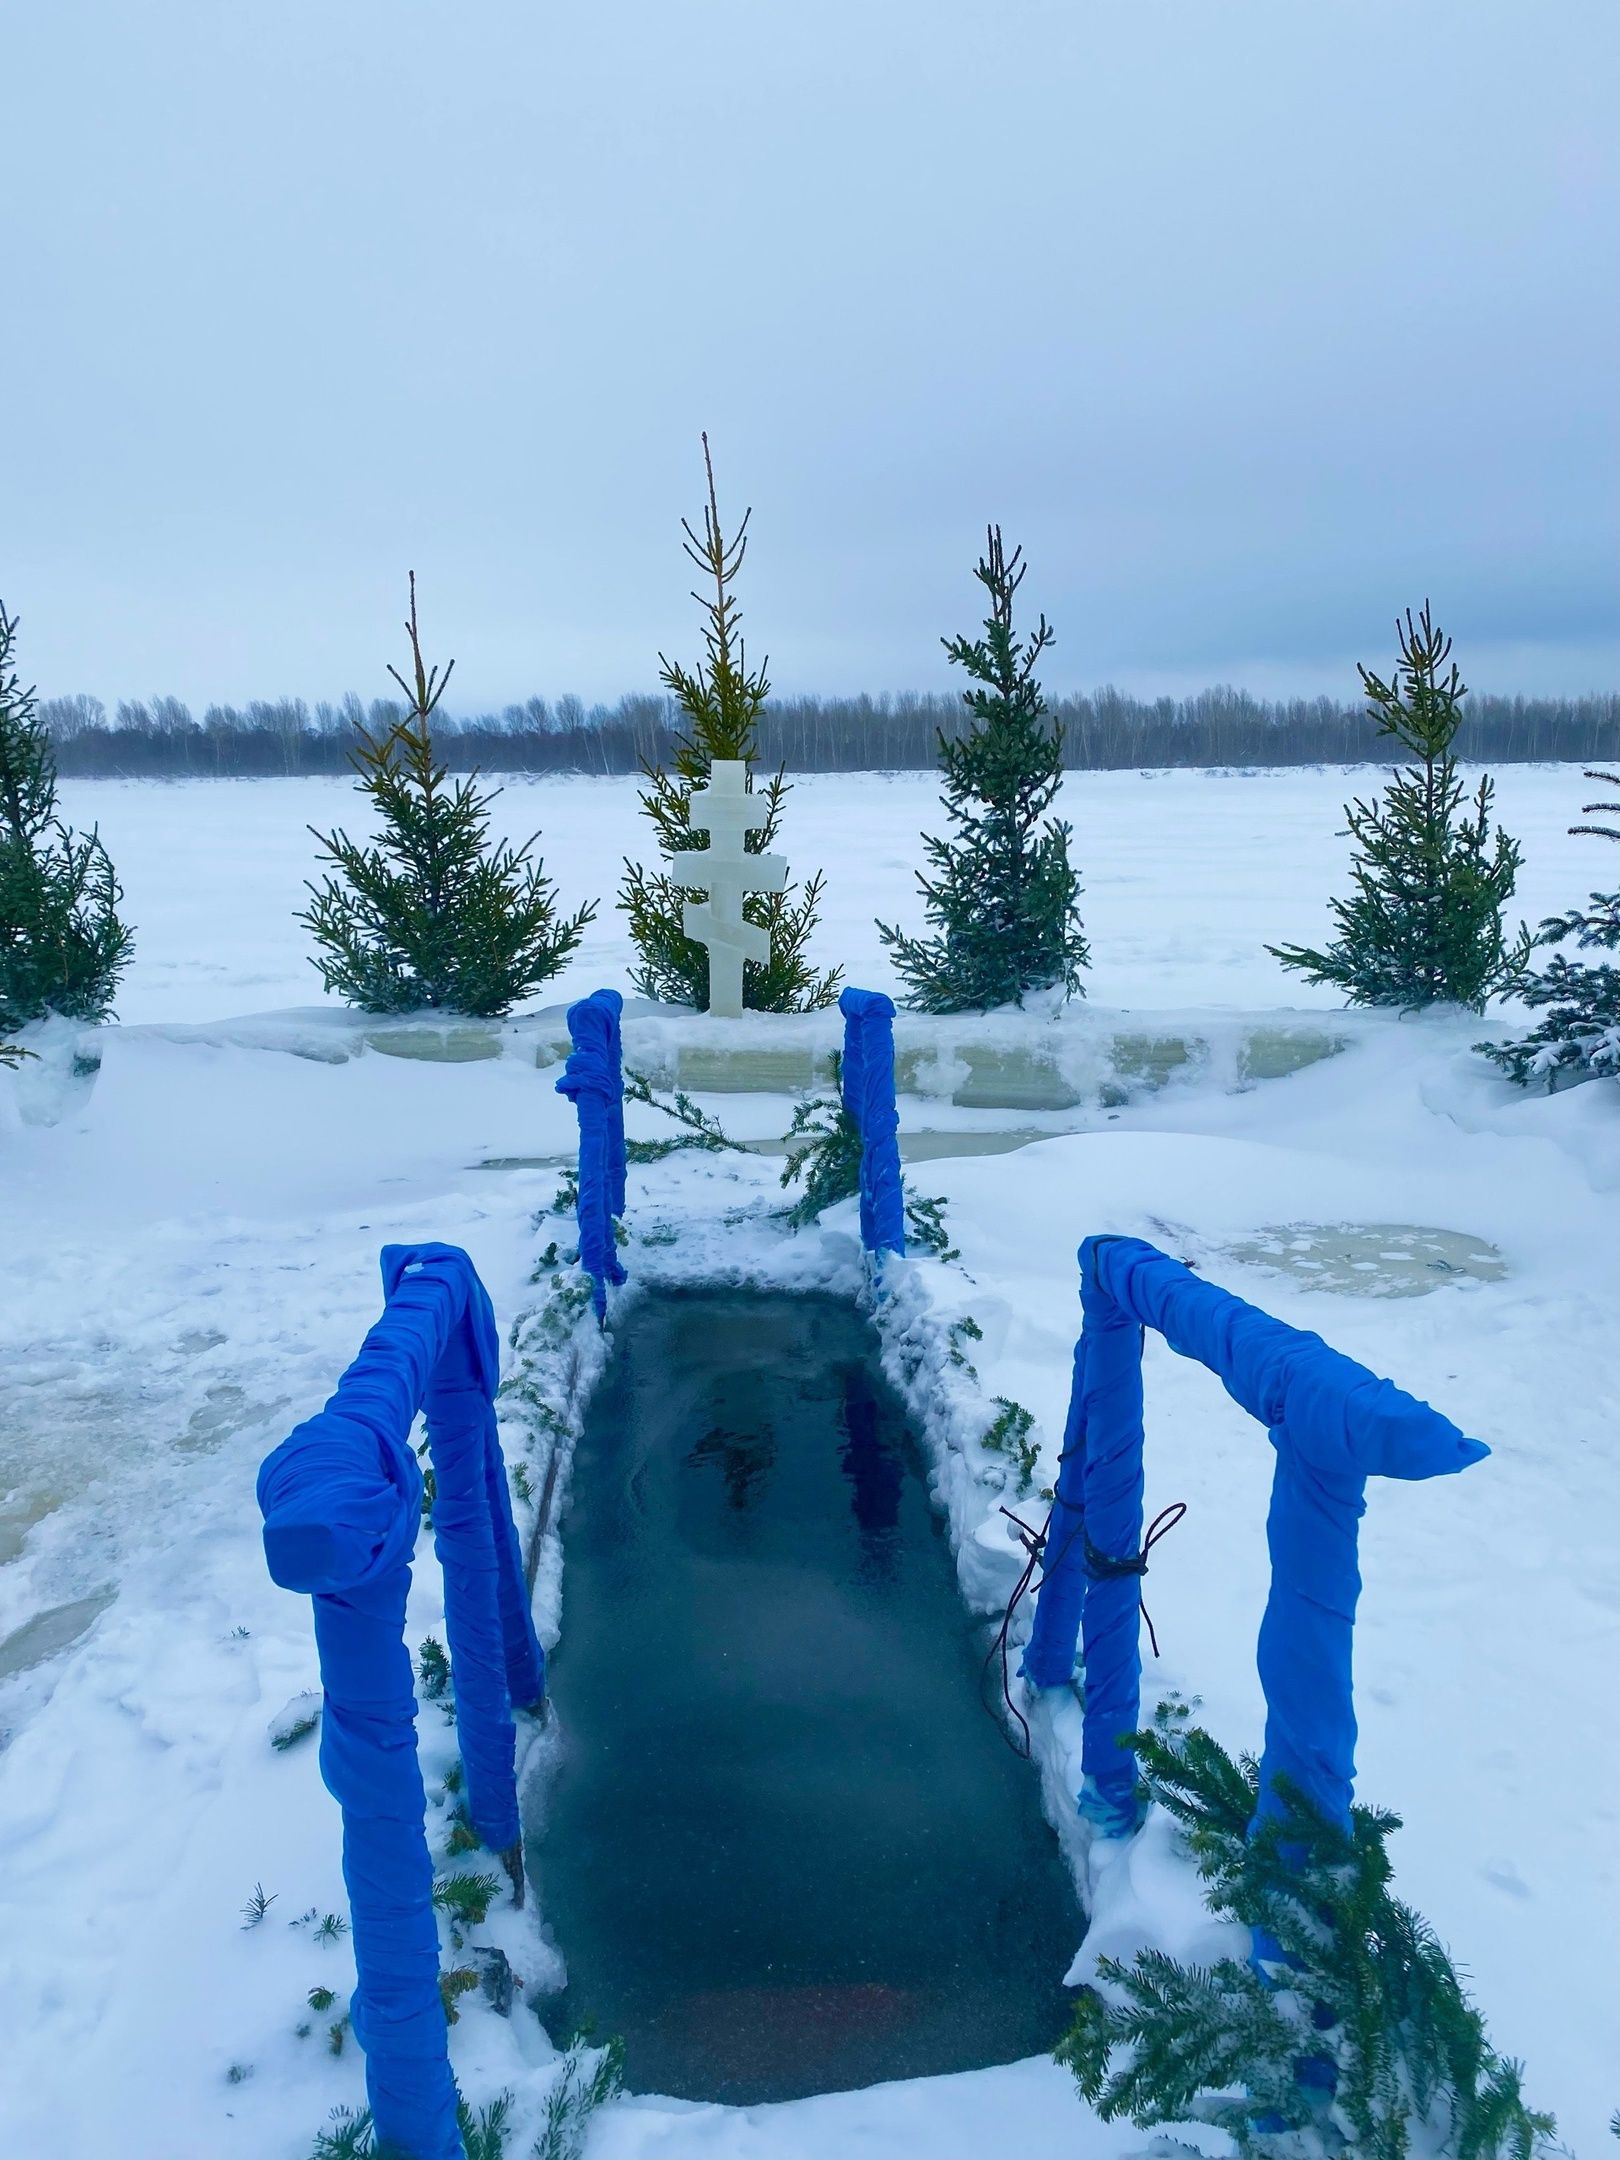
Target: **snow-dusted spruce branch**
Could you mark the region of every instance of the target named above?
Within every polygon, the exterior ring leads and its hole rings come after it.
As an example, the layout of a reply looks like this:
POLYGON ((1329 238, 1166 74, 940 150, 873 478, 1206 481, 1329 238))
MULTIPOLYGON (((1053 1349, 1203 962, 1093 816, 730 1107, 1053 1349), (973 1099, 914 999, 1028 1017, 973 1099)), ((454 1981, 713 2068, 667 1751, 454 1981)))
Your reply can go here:
MULTIPOLYGON (((796 1105, 787 1138, 788 1154, 780 1182, 784 1188, 803 1186, 787 1214, 795 1228, 812 1224, 826 1208, 859 1193, 862 1150, 860 1127, 842 1099, 842 1052, 832 1053, 834 1094, 802 1097, 796 1105)), ((949 1262, 960 1257, 950 1245, 944 1225, 944 1201, 939 1198, 916 1198, 908 1193, 905 1202, 908 1241, 917 1249, 949 1262)))
MULTIPOLYGON (((377 2143, 369 2110, 334 2109, 329 2128, 318 2134, 309 2160, 411 2160, 394 2146, 377 2143)), ((507 2160, 507 2142, 514 2096, 505 2091, 476 2114, 464 2099, 457 2102, 457 2120, 467 2160, 507 2160)))
MULTIPOLYGON (((1544 1015, 1533 1030, 1519 1041, 1475 1045, 1520 1086, 1541 1080, 1550 1090, 1567 1081, 1620 1076, 1620 967, 1608 960, 1587 964, 1557 953, 1544 971, 1526 973, 1516 988, 1522 1003, 1544 1015)), ((1548 948, 1572 939, 1580 951, 1620 951, 1620 892, 1591 891, 1588 906, 1542 921, 1535 939, 1536 948, 1548 948)), ((1580 823, 1569 832, 1620 841, 1620 828, 1607 824, 1580 823)), ((1583 805, 1583 816, 1620 814, 1620 801, 1596 801, 1583 805)), ((1584 778, 1620 789, 1620 774, 1591 768, 1584 778)))
POLYGON ((624 2083, 624 2045, 617 2036, 596 2050, 578 2038, 568 2044, 560 2073, 548 2096, 540 2135, 533 2148, 533 2160, 580 2160, 590 2122, 598 2110, 622 2092, 624 2083))
MULTIPOLYGON (((538 2135, 530 2148, 531 2160, 580 2160, 593 2116, 623 2091, 624 2053, 622 2041, 616 2038, 597 2048, 575 2038, 564 2051, 545 2104, 538 2135)), ((507 2090, 476 2113, 465 2100, 458 2101, 457 2118, 467 2160, 516 2160, 508 2155, 515 2096, 507 2090)), ((330 2127, 318 2134, 309 2160, 410 2160, 376 2141, 369 2111, 337 2108, 330 2119, 330 2127)))
POLYGON ((626 1143, 626 1160, 631 1164, 650 1164, 684 1151, 749 1153, 744 1146, 727 1135, 717 1119, 702 1110, 684 1090, 676 1089, 667 1094, 644 1076, 628 1069, 624 1070, 624 1100, 645 1105, 684 1127, 681 1133, 661 1141, 631 1140, 626 1143))
POLYGON ((1299 2160, 1401 2160, 1414 2151, 1443 2152, 1459 2160, 1526 2160, 1551 2149, 1555 2123, 1523 2098, 1520 2066, 1496 2053, 1446 1951, 1425 1920, 1393 1895, 1387 1843, 1400 1818, 1356 1803, 1348 1832, 1329 1822, 1279 1779, 1280 1813, 1255 1825, 1260 1777, 1253 1757, 1231 1758, 1181 1704, 1165 1704, 1150 1731, 1133 1737, 1149 1796, 1176 1819, 1214 1915, 1237 1924, 1233 1953, 1204 1966, 1184 1965, 1156 1950, 1099 1961, 1100 1986, 1082 1989, 1073 2027, 1058 2052, 1103 2120, 1126 2117, 1141 2128, 1199 2121, 1228 2133, 1241 2153, 1299 2160), (1272 1953, 1263 1960, 1246 1954, 1255 1938, 1272 1953))

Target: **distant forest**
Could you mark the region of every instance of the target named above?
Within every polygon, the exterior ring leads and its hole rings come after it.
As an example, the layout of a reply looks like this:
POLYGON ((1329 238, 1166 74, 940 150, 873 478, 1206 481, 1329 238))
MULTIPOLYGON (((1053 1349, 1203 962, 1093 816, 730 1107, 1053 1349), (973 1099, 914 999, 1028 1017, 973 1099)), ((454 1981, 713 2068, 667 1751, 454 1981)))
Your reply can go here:
MULTIPOLYGON (((53 737, 62 774, 91 777, 268 777, 345 773, 356 728, 384 729, 402 710, 383 700, 365 706, 352 694, 336 705, 293 700, 207 707, 200 719, 177 697, 120 703, 110 720, 100 700, 84 696, 42 700, 40 711, 53 737)), ((1264 701, 1225 687, 1181 699, 1141 700, 1105 687, 1091 695, 1054 698, 1049 708, 1064 730, 1064 764, 1071 769, 1274 766, 1390 762, 1393 748, 1358 706, 1325 699, 1264 701)), ((609 705, 534 698, 497 713, 439 721, 435 733, 445 760, 455 771, 621 774, 668 761, 676 717, 668 697, 628 695, 609 705)), ((760 761, 799 772, 921 769, 935 765, 937 733, 958 736, 968 723, 961 702, 947 694, 783 699, 770 705, 761 724, 760 761)), ((1457 746, 1468 760, 1495 763, 1557 761, 1611 763, 1620 757, 1620 694, 1560 699, 1474 695, 1457 746)))

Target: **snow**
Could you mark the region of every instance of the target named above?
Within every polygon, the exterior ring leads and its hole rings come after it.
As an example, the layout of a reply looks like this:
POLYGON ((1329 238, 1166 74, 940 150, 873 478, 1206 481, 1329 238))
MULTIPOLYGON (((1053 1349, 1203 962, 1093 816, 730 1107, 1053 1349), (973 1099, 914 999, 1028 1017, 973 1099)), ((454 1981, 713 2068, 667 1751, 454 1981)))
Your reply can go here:
MULTIPOLYGON (((427 1236, 467 1246, 507 1326, 545 1293, 530 1281, 556 1171, 522 1164, 568 1154, 572 1114, 526 1057, 447 1064, 365 1053, 336 1064, 179 1028, 319 1000, 291 914, 310 857, 301 827, 353 815, 341 783, 74 784, 67 813, 103 824, 141 933, 122 1016, 177 1031, 105 1030, 102 1070, 50 1126, 20 1121, 17 1076, 0 1076, 0 1169, 8 1261, 0 1317, 0 1642, 64 1609, 85 1632, 0 1682, 0 2149, 61 2160, 302 2160, 330 2107, 359 2099, 359 2061, 295 2033, 309 1988, 351 1984, 349 1944, 317 1942, 299 1915, 343 1910, 335 1809, 319 1784, 313 1738, 277 1751, 269 1735, 317 1678, 307 1607, 267 1581, 251 1484, 261 1455, 324 1398, 378 1308, 377 1248, 427 1236), (256 1882, 277 1899, 256 1928, 241 1913, 256 1882)), ((1090 1107, 1017 1153, 929 1160, 915 1186, 944 1196, 961 1266, 910 1265, 882 1319, 891 1357, 914 1348, 913 1404, 929 1435, 969 1597, 987 1605, 1015 1571, 993 1465, 974 1437, 997 1393, 1033 1409, 1051 1478, 1078 1311, 1074 1246, 1089 1231, 1138 1233, 1427 1398, 1494 1450, 1463 1478, 1370 1490, 1357 1658, 1361 1793, 1398 1810, 1397 1879, 1469 1970, 1492 2031, 1577 2153, 1598 2154, 1620 2094, 1620 1730, 1612 1713, 1620 1614, 1613 1573, 1620 1095, 1603 1082, 1550 1098, 1520 1096, 1468 1051, 1479 1023, 1445 1017, 1358 1025, 1344 1054, 1240 1092, 1207 1078, 1110 1112, 1090 1107), (1256 1242, 1279 1225, 1402 1224, 1486 1241, 1504 1272, 1394 1299, 1310 1286, 1256 1242), (980 1323, 975 1384, 944 1363, 946 1330, 965 1313, 980 1323)), ((1100 1005, 1143 1011, 1332 1006, 1274 968, 1262 943, 1321 930, 1345 774, 1077 775, 1069 784, 1100 1005)), ((1252 1648, 1264 1595, 1269 1446, 1210 1376, 1147 1344, 1148 1504, 1190 1503, 1146 1586, 1164 1653, 1149 1683, 1202 1698, 1202 1716, 1229 1746, 1256 1746, 1262 1725, 1252 1648)), ((976 2156, 1004 2146, 1123 2156, 1147 2141, 1089 2118, 1064 2072, 1040 2063, 741 2112, 635 2097, 599 2118, 587 2160, 976 2156)), ((851 1210, 790 1242, 768 1221, 776 1162, 683 1156, 632 1175, 632 1277, 728 1269, 764 1279, 853 1282, 851 1210)), ((915 832, 932 818, 926 777, 806 780, 786 828, 790 860, 830 871, 825 955, 882 986, 872 913, 908 915, 915 832)), ((1087 1950, 1194 1941, 1202 1922, 1162 1824, 1129 1848, 1072 1844, 1097 1916, 1087 1950)), ((634 835, 628 782, 513 783, 501 804, 509 830, 544 824, 548 861, 571 899, 599 890, 634 835)), ((1503 818, 1526 840, 1525 912, 1537 918, 1599 881, 1602 845, 1562 837, 1583 785, 1574 769, 1511 769, 1500 775, 1503 818)), ((554 2058, 535 2021, 467 2001, 451 2049, 468 2097, 521 2096, 514 2156, 528 2152, 554 2058)), ((487 1931, 531 1986, 550 1956, 526 1914, 495 1914, 487 1931)), ((624 940, 605 919, 562 992, 626 980, 624 940)), ((1059 1806, 1074 1734, 1061 1702, 1038 1726, 1049 1798, 1059 1806)), ((713 1097, 728 1127, 765 1136, 787 1124, 781 1099, 713 1097)), ((437 1570, 424 1550, 412 1599, 413 1643, 438 1624, 437 1570)), ((421 1725, 433 1795, 455 1740, 429 1707, 421 1725)), ((990 1115, 928 1104, 929 1127, 969 1132, 990 1115)), ((539 1610, 555 1620, 559 1552, 550 1541, 539 1610)))

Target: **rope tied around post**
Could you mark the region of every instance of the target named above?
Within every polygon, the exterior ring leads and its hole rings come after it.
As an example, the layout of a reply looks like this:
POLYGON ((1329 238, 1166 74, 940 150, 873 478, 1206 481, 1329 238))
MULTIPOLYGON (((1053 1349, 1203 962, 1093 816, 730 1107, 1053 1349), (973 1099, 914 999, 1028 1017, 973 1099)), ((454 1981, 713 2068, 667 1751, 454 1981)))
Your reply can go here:
MULTIPOLYGON (((1163 1508, 1147 1528, 1140 1551, 1128 1558, 1111 1556, 1101 1552, 1083 1530, 1085 1568, 1089 1578, 1095 1581, 1145 1576, 1148 1571, 1149 1557, 1156 1542, 1180 1524, 1188 1511, 1186 1502, 1177 1501, 1163 1508)), ((1138 1598, 1139 1610, 1147 1627, 1153 1654, 1157 1660, 1161 1653, 1153 1621, 1144 1600, 1138 1598)))
POLYGON ((1274 1815, 1283 1778, 1328 1821, 1349 1829, 1354 1775, 1353 1628, 1361 1588, 1357 1544, 1369 1478, 1419 1481, 1463 1471, 1491 1452, 1430 1407, 1307 1333, 1276 1320, 1139 1239, 1113 1235, 1088 1238, 1080 1248, 1082 1317, 1055 1508, 1073 1524, 1089 1523, 1094 1552, 1078 1547, 1063 1564, 1049 1554, 1023 1671, 1038 1688, 1068 1685, 1082 1632, 1086 1670, 1080 1811, 1110 1835, 1128 1835, 1140 1821, 1131 1740, 1140 1723, 1139 1599, 1131 1594, 1156 1531, 1128 1558, 1142 1536, 1142 1335, 1150 1328, 1174 1351, 1216 1374, 1233 1400, 1265 1429, 1275 1453, 1267 1536, 1272 1575, 1256 1653, 1267 1712, 1257 1820, 1274 1815))
MULTIPOLYGON (((1032 1743, 1029 1725, 1011 1695, 1009 1661, 1010 1631, 1018 1608, 1025 1596, 1038 1594, 1049 1568, 1046 1559, 1055 1501, 1038 1530, 1003 1503, 998 1510, 1014 1527, 1017 1542, 1023 1546, 1027 1559, 1006 1605, 999 1628, 981 1668, 981 1676, 999 1656, 1003 1704, 1009 1717, 1020 1726, 1023 1746, 1007 1742, 1022 1759, 1031 1759, 1032 1743)), ((1152 1546, 1185 1518, 1189 1505, 1179 1500, 1161 1510, 1147 1530, 1141 1550, 1130 1559, 1115 1559, 1100 1552, 1085 1533, 1083 1523, 1069 1533, 1050 1565, 1056 1567, 1078 1539, 1083 1543, 1086 1573, 1093 1578, 1145 1576, 1152 1546)), ((1156 1633, 1146 1606, 1139 1600, 1142 1617, 1146 1621, 1155 1658, 1160 1655, 1156 1633)))

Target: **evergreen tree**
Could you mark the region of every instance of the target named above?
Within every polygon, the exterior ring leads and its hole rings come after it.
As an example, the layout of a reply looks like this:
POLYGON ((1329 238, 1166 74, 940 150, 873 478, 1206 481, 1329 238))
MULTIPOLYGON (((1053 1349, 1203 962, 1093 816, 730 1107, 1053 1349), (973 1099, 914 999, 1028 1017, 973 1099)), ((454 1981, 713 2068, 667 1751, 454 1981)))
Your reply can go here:
POLYGON ((946 814, 957 830, 947 839, 923 838, 932 875, 917 878, 933 936, 912 939, 881 923, 877 927, 916 1008, 934 1013, 984 1009, 1021 1001, 1028 992, 1059 987, 1075 995, 1090 954, 1078 916, 1079 881, 1068 860, 1069 825, 1048 815, 1062 778, 1062 726, 1044 719, 1045 701, 1033 670, 1055 636, 1042 615, 1033 636, 1021 640, 1013 630, 1014 598, 1026 572, 1018 549, 1007 559, 999 527, 993 527, 975 574, 990 596, 990 610, 980 637, 941 640, 951 662, 962 667, 975 685, 962 695, 976 725, 959 741, 938 735, 946 814))
MULTIPOLYGON (((1525 1004, 1546 1014, 1530 1034, 1517 1042, 1478 1046, 1520 1085, 1543 1078, 1551 1090, 1561 1078, 1620 1077, 1620 967, 1608 961, 1587 965, 1557 954, 1545 971, 1526 975, 1515 988, 1525 1004)), ((1542 921, 1535 942, 1538 947, 1553 946, 1573 937, 1580 949, 1620 949, 1620 892, 1589 894, 1589 907, 1542 921)), ((1606 825, 1577 824, 1570 834, 1591 834, 1620 842, 1620 829, 1606 825)), ((1588 769, 1586 779, 1620 788, 1620 774, 1588 769)), ((1620 802, 1594 802, 1583 806, 1583 813, 1620 813, 1620 802)))
POLYGON ((1415 762, 1396 771, 1381 801, 1371 804, 1358 799, 1345 807, 1349 835, 1360 851, 1352 865, 1353 896, 1331 904, 1339 935, 1325 950, 1280 945, 1266 948, 1284 964, 1343 990, 1351 1004, 1416 1009, 1448 1001, 1477 1011, 1514 981, 1531 949, 1527 930, 1509 947, 1504 935, 1501 910, 1513 892, 1521 855, 1517 843, 1491 823, 1493 781, 1483 775, 1468 807, 1453 748, 1468 691, 1451 656, 1453 642, 1434 624, 1427 601, 1420 616, 1397 624, 1400 655, 1394 683, 1387 683, 1362 666, 1359 671, 1372 720, 1411 753, 1415 762))
POLYGON ((569 919, 558 917, 555 886, 532 851, 540 835, 534 834, 520 847, 488 845, 489 807, 496 793, 479 790, 477 771, 452 783, 433 745, 430 722, 454 667, 427 669, 420 648, 413 572, 408 625, 413 679, 388 668, 409 701, 408 713, 379 736, 359 727, 360 747, 350 755, 359 783, 381 814, 384 827, 376 844, 360 844, 341 831, 315 835, 337 872, 310 886, 313 901, 300 917, 322 950, 314 961, 328 989, 370 1012, 386 1013, 435 1008, 476 1016, 498 1016, 560 971, 596 912, 590 903, 569 919))
MULTIPOLYGON (((685 553, 713 585, 712 596, 694 593, 706 617, 703 660, 692 670, 660 657, 661 680, 683 715, 684 729, 676 738, 670 773, 644 760, 642 806, 651 821, 664 867, 652 870, 628 862, 620 898, 640 960, 631 980, 644 995, 664 1002, 708 1008, 708 948, 685 936, 683 902, 705 890, 680 884, 679 856, 706 843, 691 827, 691 799, 715 759, 744 761, 752 794, 759 718, 770 692, 765 668, 749 669, 733 585, 745 557, 750 510, 729 540, 721 527, 707 435, 702 438, 708 489, 702 537, 683 519, 685 553)), ((743 997, 747 1009, 788 1013, 827 1005, 837 993, 842 971, 818 972, 806 952, 817 921, 823 878, 819 872, 802 889, 744 896, 743 918, 768 931, 772 951, 768 965, 745 961, 743 997)), ((767 853, 778 835, 788 788, 781 767, 760 791, 768 818, 762 829, 746 836, 747 852, 767 853)))
MULTIPOLYGON (((132 931, 117 915, 122 892, 108 856, 95 830, 77 836, 57 815, 57 770, 46 730, 37 717, 35 690, 23 687, 15 659, 17 620, 0 602, 0 1034, 52 1014, 95 1022, 107 1017, 132 947, 132 931)), ((0 1048, 0 1062, 16 1063, 20 1051, 0 1048)))
POLYGON ((1159 1952, 1099 1961, 1100 1987, 1082 1990, 1073 2027, 1058 2052, 1103 2120, 1214 2124, 1232 2136, 1240 2154, 1277 2155, 1279 2160, 1404 2160, 1414 2145, 1462 2160, 1531 2160, 1554 2136, 1553 2120, 1524 2103, 1520 2067, 1496 2054, 1448 1956, 1424 1919, 1392 1896, 1387 1841, 1400 1819, 1357 1804, 1348 1833, 1325 1820, 1295 1793, 1279 1788, 1280 1812, 1255 1824, 1259 1776, 1252 1758, 1232 1759, 1176 1705, 1134 1741, 1150 1795, 1182 1826, 1213 1912, 1269 1939, 1279 1954, 1260 1969, 1255 1958, 1227 1956, 1205 1966, 1186 1966, 1159 1952))

